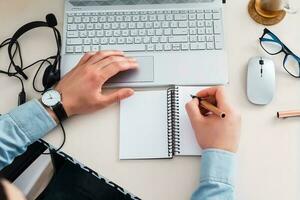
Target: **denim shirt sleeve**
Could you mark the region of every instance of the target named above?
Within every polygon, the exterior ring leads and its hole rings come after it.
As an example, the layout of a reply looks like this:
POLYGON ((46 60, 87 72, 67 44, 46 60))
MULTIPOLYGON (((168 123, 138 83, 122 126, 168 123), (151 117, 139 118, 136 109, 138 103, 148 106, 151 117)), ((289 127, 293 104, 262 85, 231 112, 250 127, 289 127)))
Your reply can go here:
POLYGON ((235 154, 230 152, 216 149, 208 149, 203 151, 201 165, 200 184, 196 191, 192 194, 191 200, 231 200, 235 199, 234 196, 234 181, 236 162, 235 154))
POLYGON ((4 115, 0 116, 0 170, 13 161, 15 157, 25 152, 28 146, 45 135, 56 126, 56 122, 52 118, 41 104, 35 99, 34 99, 16 108, 10 112, 4 115))

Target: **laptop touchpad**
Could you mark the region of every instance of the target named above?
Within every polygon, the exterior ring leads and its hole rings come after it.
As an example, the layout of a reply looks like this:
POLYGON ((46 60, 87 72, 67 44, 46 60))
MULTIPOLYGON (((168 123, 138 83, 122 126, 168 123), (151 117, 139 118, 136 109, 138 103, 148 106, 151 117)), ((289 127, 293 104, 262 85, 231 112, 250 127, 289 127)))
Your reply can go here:
POLYGON ((154 60, 153 56, 141 57, 143 56, 137 56, 133 58, 136 58, 139 65, 138 69, 129 70, 124 72, 121 72, 115 76, 108 80, 108 83, 124 83, 143 82, 153 82, 154 80, 154 60))

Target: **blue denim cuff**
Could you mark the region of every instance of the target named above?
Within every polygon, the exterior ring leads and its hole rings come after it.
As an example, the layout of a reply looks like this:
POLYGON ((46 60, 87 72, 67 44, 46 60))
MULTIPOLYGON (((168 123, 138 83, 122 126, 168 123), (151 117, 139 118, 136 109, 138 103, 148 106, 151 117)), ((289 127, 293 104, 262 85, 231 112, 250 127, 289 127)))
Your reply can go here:
POLYGON ((9 113, 9 115, 14 121, 19 128, 24 132, 31 142, 33 142, 41 138, 49 132, 54 128, 55 128, 57 124, 56 123, 39 101, 35 99, 32 100, 16 108, 9 113))
POLYGON ((236 164, 236 157, 235 153, 230 152, 218 149, 207 149, 202 151, 201 168, 200 182, 209 181, 213 181, 220 182, 225 184, 234 185, 234 181, 236 164))

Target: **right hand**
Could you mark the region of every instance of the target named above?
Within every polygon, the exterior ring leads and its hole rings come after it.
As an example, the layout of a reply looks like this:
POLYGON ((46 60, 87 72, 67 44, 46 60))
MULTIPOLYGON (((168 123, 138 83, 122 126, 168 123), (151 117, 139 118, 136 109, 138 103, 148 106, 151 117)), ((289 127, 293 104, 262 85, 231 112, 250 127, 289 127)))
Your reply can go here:
POLYGON ((192 100, 186 104, 186 109, 190 119, 193 128, 195 132, 198 143, 202 149, 214 148, 228 151, 233 152, 237 152, 239 143, 240 133, 241 118, 239 114, 228 104, 224 91, 224 87, 213 87, 201 91, 196 95, 199 97, 203 97, 214 96, 217 102, 217 107, 226 113, 226 118, 222 119, 219 117, 213 114, 206 116, 202 115, 199 108, 199 100, 196 98, 192 100))
POLYGON ((67 74, 63 78, 54 88, 62 94, 62 103, 69 117, 73 115, 88 113, 101 109, 111 104, 115 103, 132 95, 135 92, 130 88, 123 88, 115 91, 109 94, 103 94, 102 88, 105 82, 112 77, 120 72, 128 70, 136 69, 138 66, 136 59, 125 56, 123 52, 117 51, 99 51, 101 52, 86 53, 75 67, 67 74))

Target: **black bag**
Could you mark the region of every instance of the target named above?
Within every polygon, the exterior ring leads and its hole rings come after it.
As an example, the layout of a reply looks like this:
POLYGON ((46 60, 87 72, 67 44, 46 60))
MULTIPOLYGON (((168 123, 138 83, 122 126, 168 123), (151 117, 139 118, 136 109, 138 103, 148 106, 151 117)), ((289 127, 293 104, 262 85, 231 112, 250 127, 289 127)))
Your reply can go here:
POLYGON ((35 160, 47 149, 49 149, 54 170, 54 174, 50 182, 36 200, 136 200, 140 199, 116 184, 103 177, 66 154, 60 151, 56 151, 49 144, 42 140, 40 140, 30 145, 24 154, 16 158, 12 164, 6 167, 0 172, 0 176, 4 177, 12 182, 26 170, 30 165, 35 160))

